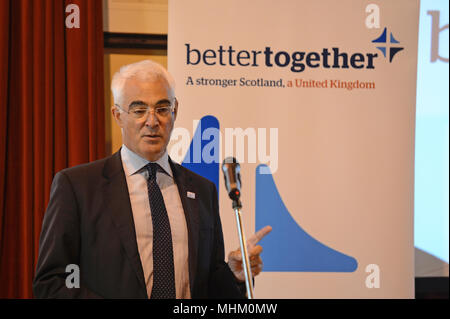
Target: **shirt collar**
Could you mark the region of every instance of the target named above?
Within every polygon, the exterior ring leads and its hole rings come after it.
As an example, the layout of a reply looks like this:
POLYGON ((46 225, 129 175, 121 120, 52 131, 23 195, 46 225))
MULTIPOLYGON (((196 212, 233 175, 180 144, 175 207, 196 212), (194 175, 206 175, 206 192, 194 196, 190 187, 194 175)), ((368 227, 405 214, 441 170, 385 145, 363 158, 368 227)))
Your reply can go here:
MULTIPOLYGON (((121 149, 121 153, 122 161, 126 169, 126 175, 129 176, 133 175, 138 172, 146 165, 151 162, 143 158, 129 149, 123 144, 121 149)), ((168 159, 167 149, 162 156, 158 160, 153 163, 159 164, 161 168, 165 171, 165 173, 172 177, 172 171, 168 159)))

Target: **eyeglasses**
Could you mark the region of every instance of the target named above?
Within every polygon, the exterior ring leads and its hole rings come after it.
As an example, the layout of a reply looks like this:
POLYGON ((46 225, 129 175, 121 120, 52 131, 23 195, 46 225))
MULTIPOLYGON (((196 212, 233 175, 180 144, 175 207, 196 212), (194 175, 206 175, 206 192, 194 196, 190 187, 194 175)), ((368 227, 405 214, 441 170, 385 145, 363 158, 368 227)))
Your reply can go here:
POLYGON ((147 106, 142 105, 134 106, 130 106, 130 109, 127 111, 120 107, 120 106, 116 104, 114 105, 122 111, 127 113, 136 119, 138 119, 147 118, 149 113, 151 113, 159 119, 163 119, 167 118, 170 114, 172 114, 174 110, 174 106, 172 104, 166 103, 168 104, 164 104, 156 106, 152 108, 147 106))

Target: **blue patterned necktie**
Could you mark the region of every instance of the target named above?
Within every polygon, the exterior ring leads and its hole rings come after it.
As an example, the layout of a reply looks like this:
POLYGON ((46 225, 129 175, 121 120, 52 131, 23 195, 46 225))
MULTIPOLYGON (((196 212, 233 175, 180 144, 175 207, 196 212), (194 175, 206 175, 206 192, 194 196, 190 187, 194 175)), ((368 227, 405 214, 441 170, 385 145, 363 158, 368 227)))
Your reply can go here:
POLYGON ((153 285, 151 295, 151 299, 176 299, 174 268, 172 240, 170 224, 163 197, 160 189, 156 181, 156 172, 159 165, 155 163, 149 163, 144 167, 148 170, 149 178, 147 182, 149 199, 151 211, 153 228, 153 285))

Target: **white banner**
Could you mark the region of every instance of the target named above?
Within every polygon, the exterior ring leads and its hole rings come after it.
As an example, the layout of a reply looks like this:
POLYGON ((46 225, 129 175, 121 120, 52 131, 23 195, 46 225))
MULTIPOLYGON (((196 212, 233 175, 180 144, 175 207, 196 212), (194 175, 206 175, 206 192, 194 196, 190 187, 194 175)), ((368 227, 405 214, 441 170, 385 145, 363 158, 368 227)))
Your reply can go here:
POLYGON ((173 159, 209 178, 218 185, 226 252, 239 247, 234 214, 224 186, 220 164, 225 156, 235 156, 241 164, 243 214, 247 237, 269 223, 274 229, 262 242, 264 270, 255 280, 255 297, 260 298, 414 298, 413 202, 415 100, 419 1, 406 0, 388 1, 325 0, 317 1, 183 1, 170 0, 169 5, 169 32, 168 67, 177 84, 176 93, 180 106, 169 151, 173 159))

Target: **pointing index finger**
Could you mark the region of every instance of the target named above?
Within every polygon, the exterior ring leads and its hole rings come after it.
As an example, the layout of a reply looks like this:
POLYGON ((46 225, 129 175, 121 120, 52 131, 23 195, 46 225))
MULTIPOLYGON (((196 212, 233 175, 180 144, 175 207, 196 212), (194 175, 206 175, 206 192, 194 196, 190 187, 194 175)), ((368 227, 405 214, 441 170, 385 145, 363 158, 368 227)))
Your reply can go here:
POLYGON ((258 231, 247 240, 247 246, 250 247, 254 246, 263 238, 269 233, 271 232, 272 228, 270 225, 268 225, 258 231))

